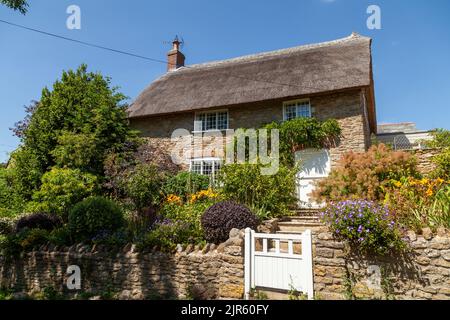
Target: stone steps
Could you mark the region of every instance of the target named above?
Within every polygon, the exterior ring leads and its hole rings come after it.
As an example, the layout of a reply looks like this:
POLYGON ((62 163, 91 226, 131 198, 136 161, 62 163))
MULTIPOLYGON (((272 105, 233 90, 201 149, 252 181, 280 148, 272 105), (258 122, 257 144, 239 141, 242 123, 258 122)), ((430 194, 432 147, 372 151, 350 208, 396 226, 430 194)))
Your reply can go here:
POLYGON ((324 224, 320 220, 319 214, 321 209, 299 209, 296 211, 296 215, 283 218, 278 224, 278 228, 277 233, 282 234, 299 234, 303 232, 308 229, 314 233, 318 232, 324 228, 324 224))

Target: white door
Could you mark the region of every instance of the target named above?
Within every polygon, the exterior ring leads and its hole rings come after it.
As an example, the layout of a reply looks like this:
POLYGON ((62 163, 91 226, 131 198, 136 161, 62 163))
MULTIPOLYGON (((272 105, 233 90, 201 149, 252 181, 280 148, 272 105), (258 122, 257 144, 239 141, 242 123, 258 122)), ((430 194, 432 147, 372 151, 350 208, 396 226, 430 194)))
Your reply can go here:
POLYGON ((302 208, 320 208, 321 204, 314 202, 311 198, 310 194, 314 189, 314 183, 328 176, 331 170, 331 163, 329 150, 324 149, 320 150, 316 149, 306 149, 296 153, 295 157, 297 162, 300 162, 300 170, 297 176, 297 191, 299 202, 299 206, 302 208))

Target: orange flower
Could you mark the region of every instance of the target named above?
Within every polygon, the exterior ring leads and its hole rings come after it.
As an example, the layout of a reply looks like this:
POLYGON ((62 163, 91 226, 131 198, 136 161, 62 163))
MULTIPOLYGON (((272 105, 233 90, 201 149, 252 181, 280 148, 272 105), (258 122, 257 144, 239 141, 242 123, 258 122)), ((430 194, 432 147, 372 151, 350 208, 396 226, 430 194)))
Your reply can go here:
POLYGON ((171 204, 182 204, 182 200, 181 197, 178 196, 173 194, 171 194, 167 196, 166 201, 171 204))
POLYGON ((199 200, 210 199, 217 198, 218 196, 219 195, 212 190, 213 189, 209 189, 207 190, 203 190, 196 193, 192 195, 191 196, 189 201, 190 203, 194 203, 199 200))

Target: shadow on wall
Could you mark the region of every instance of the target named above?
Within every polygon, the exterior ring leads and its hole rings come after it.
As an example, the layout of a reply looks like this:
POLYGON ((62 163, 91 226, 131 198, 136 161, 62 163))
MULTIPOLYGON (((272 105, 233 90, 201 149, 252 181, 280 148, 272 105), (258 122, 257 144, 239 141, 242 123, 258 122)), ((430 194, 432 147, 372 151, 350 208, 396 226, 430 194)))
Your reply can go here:
POLYGON ((426 287, 430 285, 430 280, 424 276, 423 272, 417 263, 419 256, 416 252, 411 251, 409 252, 401 252, 388 256, 375 256, 359 254, 349 252, 344 258, 345 262, 346 282, 346 294, 348 299, 370 298, 381 299, 394 299, 398 293, 413 289, 418 285, 422 287, 426 287))

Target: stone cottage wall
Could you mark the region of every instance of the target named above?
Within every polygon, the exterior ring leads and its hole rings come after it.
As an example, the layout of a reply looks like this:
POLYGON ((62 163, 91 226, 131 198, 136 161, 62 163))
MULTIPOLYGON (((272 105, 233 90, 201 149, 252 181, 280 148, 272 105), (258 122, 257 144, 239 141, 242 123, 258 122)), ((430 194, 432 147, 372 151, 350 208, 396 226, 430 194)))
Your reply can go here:
MULTIPOLYGON (((310 98, 311 105, 313 109, 313 116, 320 120, 324 120, 332 118, 337 119, 342 129, 342 138, 336 148, 331 149, 332 162, 335 163, 343 153, 352 150, 357 152, 368 150, 370 139, 370 134, 367 129, 360 90, 353 90, 344 92, 314 96, 310 98)), ((136 119, 131 119, 132 128, 139 130, 147 142, 143 152, 149 154, 147 161, 151 161, 158 154, 165 154, 165 158, 169 159, 171 151, 176 144, 170 140, 174 130, 182 128, 192 132, 194 128, 195 111, 176 114, 136 119)), ((228 108, 229 114, 229 129, 250 128, 259 128, 271 122, 283 120, 283 100, 276 100, 235 106, 228 108)), ((214 155, 206 154, 207 157, 215 156, 223 158, 220 154, 214 155)), ((180 168, 187 169, 188 165, 184 164, 180 168)), ((205 140, 204 145, 208 146, 209 142, 205 140)), ((194 157, 188 155, 187 159, 194 157)))
POLYGON ((346 299, 350 298, 365 299, 429 299, 450 300, 450 233, 440 229, 437 234, 433 234, 428 228, 423 230, 422 235, 417 235, 413 232, 408 232, 408 239, 411 249, 410 253, 382 258, 365 257, 346 254, 346 249, 342 242, 335 241, 330 232, 321 232, 314 239, 313 244, 315 293, 322 299, 346 299))
POLYGON ((129 245, 116 252, 100 246, 89 247, 80 245, 67 248, 42 247, 32 252, 22 254, 20 258, 9 260, 4 257, 0 257, 0 287, 11 288, 16 292, 24 292, 30 294, 41 291, 48 286, 70 295, 76 293, 66 288, 67 278, 66 271, 68 266, 73 265, 79 266, 81 270, 81 277, 82 291, 97 294, 108 291, 118 294, 119 299, 184 298, 193 290, 205 298, 242 298, 244 289, 243 244, 243 233, 236 235, 217 247, 211 243, 202 248, 190 245, 186 248, 179 247, 176 254, 155 251, 138 253, 133 245, 129 245))

